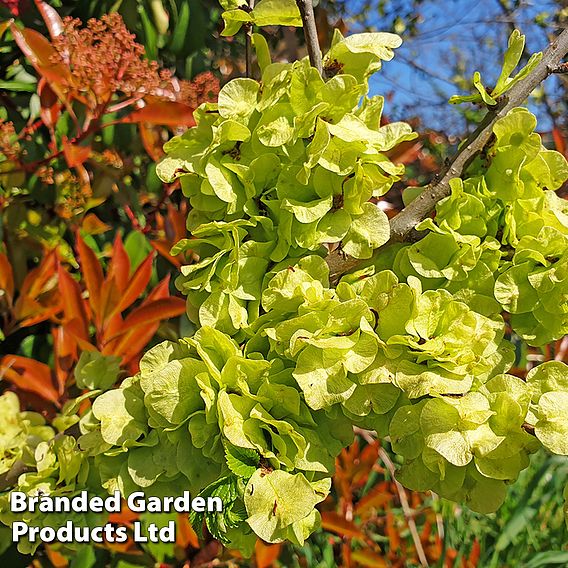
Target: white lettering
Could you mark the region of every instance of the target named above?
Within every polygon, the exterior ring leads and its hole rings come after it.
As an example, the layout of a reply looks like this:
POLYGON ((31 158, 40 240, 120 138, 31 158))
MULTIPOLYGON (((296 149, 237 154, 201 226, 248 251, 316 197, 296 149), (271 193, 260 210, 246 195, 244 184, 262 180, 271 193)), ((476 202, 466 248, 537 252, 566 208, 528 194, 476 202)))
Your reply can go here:
POLYGON ((42 527, 39 534, 40 538, 43 542, 49 543, 53 542, 56 538, 56 532, 54 528, 47 526, 46 527, 42 527))
POLYGON ((10 511, 14 513, 27 511, 27 495, 23 492, 15 491, 10 493, 10 511))
POLYGON ((121 513, 121 496, 118 490, 113 493, 113 495, 106 498, 104 508, 106 512, 113 513, 121 513))
POLYGON ((223 510, 223 503, 220 497, 208 497, 207 500, 207 511, 210 512, 222 512, 223 510))
POLYGON ((205 510, 206 502, 204 498, 202 497, 195 497, 192 501, 192 509, 197 512, 204 512, 205 510))
POLYGON ((127 501, 128 507, 133 513, 145 512, 145 508, 144 493, 142 492, 134 492, 128 496, 127 501))
POLYGON ((142 535, 141 532, 141 522, 137 521, 133 523, 133 538, 135 542, 143 543, 148 542, 148 538, 147 537, 142 535))
POLYGON ((20 537, 27 534, 29 527, 25 522, 17 521, 12 524, 12 542, 19 542, 20 537))

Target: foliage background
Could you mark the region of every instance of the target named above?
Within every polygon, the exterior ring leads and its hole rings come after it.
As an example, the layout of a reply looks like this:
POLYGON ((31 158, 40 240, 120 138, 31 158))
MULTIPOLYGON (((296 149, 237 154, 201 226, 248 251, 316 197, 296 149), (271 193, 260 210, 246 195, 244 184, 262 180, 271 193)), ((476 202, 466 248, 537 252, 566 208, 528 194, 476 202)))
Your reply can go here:
MULTIPOLYGON (((0 145, 11 159, 0 162, 0 343, 2 389, 16 390, 27 407, 50 415, 77 391, 73 373, 81 352, 92 347, 115 357, 125 373, 135 371, 140 353, 149 345, 193 331, 169 278, 182 260, 169 255, 170 246, 185 235, 186 207, 175 184, 167 186, 157 179, 154 165, 167 138, 189 124, 180 118, 179 107, 156 107, 153 116, 122 120, 137 109, 135 100, 104 118, 96 104, 83 104, 69 93, 70 108, 56 108, 31 53, 23 53, 4 28, 0 48, 0 145), (82 308, 81 296, 100 284, 103 291, 98 310, 82 308)), ((387 441, 380 443, 362 432, 357 443, 339 458, 333 496, 322 505, 324 529, 301 548, 258 545, 254 566, 416 566, 425 560, 431 566, 547 566, 568 564, 567 533, 562 514, 562 485, 567 465, 553 457, 537 454, 498 513, 483 517, 432 496, 407 492, 393 480, 394 466, 387 441)), ((389 120, 410 120, 423 136, 397 149, 396 160, 407 165, 407 176, 388 197, 391 216, 401 207, 400 186, 426 184, 458 141, 480 118, 476 109, 448 112, 446 101, 450 94, 467 90, 474 68, 492 80, 512 26, 522 28, 529 38, 529 51, 540 50, 554 30, 565 22, 568 10, 562 1, 539 2, 537 6, 519 0, 451 1, 422 0, 362 1, 320 1, 317 11, 321 45, 327 44, 334 26, 348 31, 393 30, 406 40, 395 59, 373 84, 374 91, 389 94, 389 120)), ((191 106, 214 96, 223 82, 244 72, 242 39, 220 39, 219 4, 208 0, 93 0, 38 2, 8 0, 0 2, 1 19, 15 17, 25 26, 50 36, 50 9, 85 22, 116 11, 144 49, 146 57, 171 73, 170 87, 187 80, 183 101, 176 94, 159 100, 191 106)), ((76 557, 54 547, 44 547, 33 560, 18 555, 6 534, 0 535, 1 558, 10 566, 76 567, 152 565, 185 566, 245 564, 214 540, 200 544, 185 518, 179 518, 177 546, 84 548, 76 557)), ((566 154, 566 84, 560 77, 535 94, 530 104, 539 116, 549 145, 566 154)), ((292 59, 304 54, 301 35, 287 29, 267 31, 277 59, 292 59)), ((536 362, 551 359, 566 360, 567 339, 541 349, 520 352, 517 374, 522 375, 536 362)), ((117 88, 110 91, 124 104, 129 96, 117 88)), ((128 524, 132 519, 120 518, 114 520, 128 524)), ((116 27, 117 38, 126 36, 116 27)))

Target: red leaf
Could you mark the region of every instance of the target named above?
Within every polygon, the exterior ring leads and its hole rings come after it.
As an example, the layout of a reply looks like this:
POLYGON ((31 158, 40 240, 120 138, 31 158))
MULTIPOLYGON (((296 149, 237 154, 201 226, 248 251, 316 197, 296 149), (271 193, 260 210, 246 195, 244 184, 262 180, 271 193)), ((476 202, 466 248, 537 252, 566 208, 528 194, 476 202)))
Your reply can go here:
POLYGON ((60 296, 57 284, 57 277, 56 273, 57 259, 55 249, 45 256, 38 267, 28 272, 20 288, 20 293, 14 307, 14 314, 21 327, 29 326, 52 317, 60 308, 60 296))
POLYGON ((62 327, 64 327, 66 334, 73 338, 76 343, 81 351, 94 351, 98 349, 95 346, 91 344, 89 340, 82 337, 83 329, 82 323, 75 319, 70 321, 63 324, 62 327))
POLYGON ((10 262, 5 254, 0 253, 0 288, 5 294, 7 298, 7 304, 11 307, 13 301, 14 291, 13 270, 10 262))
POLYGON ((69 568, 69 562, 65 556, 58 551, 53 548, 49 545, 44 546, 46 554, 50 564, 53 568, 69 568))
POLYGON ((55 375, 59 389, 59 393, 63 394, 66 385, 71 375, 75 363, 78 359, 77 343, 74 337, 67 332, 66 326, 60 326, 52 329, 53 345, 53 350, 56 356, 54 361, 55 371, 55 375))
POLYGON ((566 156, 566 141, 560 130, 555 126, 552 131, 553 139, 555 144, 556 150, 566 156))
POLYGON ((119 122, 126 123, 136 123, 145 122, 153 124, 157 124, 173 126, 195 126, 195 121, 193 116, 194 108, 179 102, 167 101, 154 101, 146 104, 146 106, 134 111, 125 117, 119 120, 119 122))
POLYGON ((327 530, 335 533, 342 537, 355 538, 362 540, 366 539, 365 534, 351 521, 349 521, 337 513, 332 511, 325 511, 321 513, 322 521, 322 527, 327 530))
POLYGON ((35 30, 27 28, 19 29, 16 25, 12 23, 10 29, 16 42, 24 54, 37 71, 51 83, 54 84, 69 83, 71 79, 71 75, 68 67, 60 63, 53 63, 52 58, 57 58, 57 53, 47 38, 35 30))
POLYGON ((157 240, 151 240, 150 243, 153 248, 162 256, 172 264, 177 267, 181 267, 182 263, 179 259, 171 255, 170 251, 172 247, 172 242, 162 239, 157 240))
POLYGON ((69 142, 65 136, 62 141, 64 156, 68 166, 71 168, 77 167, 83 164, 89 157, 91 153, 91 145, 83 146, 69 142))
POLYGON ((108 277, 113 278, 115 281, 117 286, 121 293, 125 290, 129 280, 131 267, 130 260, 123 244, 120 234, 117 234, 114 243, 112 257, 110 264, 108 277))
POLYGON ((185 550, 190 546, 196 549, 199 549, 199 540, 189 521, 187 514, 179 514, 176 526, 177 529, 176 534, 176 544, 185 550))
POLYGON ((53 128, 55 125, 59 117, 61 109, 61 105, 55 93, 45 78, 41 77, 38 83, 38 92, 40 99, 40 113, 43 123, 49 128, 53 128))
POLYGON ((139 126, 140 137, 144 148, 153 161, 159 161, 164 154, 163 147, 164 141, 161 135, 163 129, 151 124, 142 122, 139 126))
POLYGON ((46 364, 23 357, 12 355, 6 355, 0 361, 0 376, 16 385, 20 389, 32 392, 38 395, 44 399, 54 403, 59 407, 59 394, 53 383, 51 371, 50 367, 46 364))
POLYGON ((89 294, 89 302, 94 313, 98 314, 100 310, 100 300, 104 277, 102 267, 93 250, 85 242, 78 232, 76 235, 77 249, 81 265, 81 270, 86 287, 89 294))
POLYGON ((51 37, 53 39, 63 32, 63 22, 56 10, 47 3, 40 0, 35 0, 35 3, 45 22, 51 37))
POLYGON ((130 331, 134 328, 157 322, 170 318, 178 316, 184 313, 187 305, 183 299, 176 297, 171 297, 154 300, 133 310, 125 319, 123 324, 124 332, 130 331))
POLYGON ((386 504, 390 502, 393 496, 388 490, 388 486, 386 483, 382 483, 369 491, 365 496, 360 499, 355 508, 354 514, 358 516, 362 516, 368 512, 377 509, 383 509, 386 504))
POLYGON ((101 291, 100 302, 100 309, 95 315, 97 330, 100 332, 104 331, 108 324, 109 319, 121 297, 121 293, 116 284, 115 280, 109 273, 103 283, 101 291))
POLYGON ((55 288, 56 284, 56 278, 57 258, 55 248, 43 258, 38 267, 28 272, 22 284, 20 292, 20 296, 28 296, 32 298, 38 298, 45 290, 49 285, 55 288))
POLYGON ((477 538, 476 538, 473 543, 468 560, 468 567, 472 568, 477 566, 479 561, 481 549, 480 548, 480 544, 477 538))
POLYGON ((167 298, 170 297, 169 292, 170 275, 168 274, 150 293, 144 301, 143 301, 142 305, 146 305, 152 301, 163 298, 167 298))
POLYGON ((64 313, 64 322, 77 321, 79 336, 83 339, 88 340, 88 321, 83 298, 81 295, 81 290, 79 285, 61 265, 58 267, 59 285, 64 313))
POLYGON ((122 331, 109 339, 109 344, 103 352, 105 354, 114 354, 123 357, 123 364, 126 364, 137 355, 154 335, 161 321, 169 318, 178 316, 185 312, 185 301, 176 297, 170 297, 154 300, 141 306, 131 312, 123 322, 122 331))
POLYGON ((146 288, 150 280, 152 273, 154 254, 150 253, 146 259, 139 265, 134 274, 129 280, 125 289, 123 290, 121 299, 112 313, 120 313, 130 306, 134 301, 140 297, 146 288))
POLYGON ((281 544, 266 544, 260 540, 257 540, 255 547, 255 559, 257 568, 270 568, 279 557, 281 550, 281 544))
POLYGON ((103 350, 104 355, 113 354, 122 357, 121 365, 128 366, 130 374, 133 375, 138 372, 138 364, 143 350, 155 335, 159 327, 159 321, 143 327, 136 328, 119 337, 103 350))

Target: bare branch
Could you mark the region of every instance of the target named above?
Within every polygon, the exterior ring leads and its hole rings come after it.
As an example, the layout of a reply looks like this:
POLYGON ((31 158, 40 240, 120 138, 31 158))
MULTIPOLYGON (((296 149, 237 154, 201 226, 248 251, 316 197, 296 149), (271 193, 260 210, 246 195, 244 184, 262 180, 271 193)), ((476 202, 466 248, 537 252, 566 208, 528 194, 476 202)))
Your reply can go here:
POLYGON ((427 567, 429 566, 416 525, 413 513, 408 500, 405 489, 396 478, 396 470, 395 466, 387 452, 383 448, 379 448, 379 457, 387 467, 397 490, 405 518, 411 534, 420 563, 422 567, 427 567))
MULTIPOLYGON (((245 34, 245 51, 246 77, 249 78, 252 76, 252 25, 250 23, 244 26, 245 34)), ((254 9, 255 0, 248 0, 248 6, 250 10, 254 9)))
POLYGON ((296 0, 302 18, 306 44, 311 65, 315 68, 323 75, 322 57, 318 39, 318 35, 316 25, 312 0, 296 0))
MULTIPOLYGON (((568 28, 552 41, 545 51, 541 60, 531 73, 511 88, 495 107, 490 108, 478 127, 462 145, 448 165, 441 170, 433 183, 424 190, 421 194, 390 221, 391 233, 390 243, 404 241, 408 239, 416 225, 430 214, 438 202, 450 194, 450 180, 462 176, 471 162, 490 140, 495 122, 506 115, 510 110, 523 104, 533 90, 553 72, 557 69, 568 50, 568 28)), ((342 258, 341 253, 333 252, 326 259, 330 267, 331 281, 336 283, 341 275, 361 265, 362 261, 350 258, 342 258)))

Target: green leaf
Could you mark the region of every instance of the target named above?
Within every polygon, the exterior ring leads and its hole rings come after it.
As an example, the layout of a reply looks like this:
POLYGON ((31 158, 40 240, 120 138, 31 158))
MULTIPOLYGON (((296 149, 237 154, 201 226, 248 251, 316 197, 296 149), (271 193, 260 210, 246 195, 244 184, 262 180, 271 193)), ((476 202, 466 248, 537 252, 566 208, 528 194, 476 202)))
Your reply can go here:
POLYGON ((257 451, 247 448, 238 447, 227 443, 225 446, 225 453, 228 467, 231 471, 233 473, 239 477, 250 478, 257 468, 260 460, 260 457, 257 451))
POLYGON ((253 33, 251 38, 253 46, 255 50, 259 67, 262 73, 272 62, 269 48, 268 44, 265 38, 262 34, 257 33, 253 33))
POLYGON ((353 218, 351 226, 342 243, 343 251, 347 254, 354 257, 363 259, 371 257, 374 249, 378 248, 388 241, 390 234, 390 229, 388 219, 385 213, 372 203, 366 203, 362 205, 363 210, 363 214, 353 218))
POLYGON ((259 90, 259 86, 258 82, 247 78, 241 78, 230 81, 220 90, 218 98, 218 106, 220 117, 232 119, 237 121, 246 122, 254 111, 257 101, 259 90))
POLYGON ((254 23, 259 26, 268 26, 277 25, 302 27, 302 21, 298 7, 295 0, 261 0, 256 3, 252 13, 254 23))
POLYGON ((245 505, 249 516, 247 522, 258 536, 268 543, 281 542, 286 538, 288 528, 303 522, 306 518, 310 516, 316 504, 324 499, 327 493, 319 494, 301 473, 294 475, 281 470, 277 470, 270 472, 259 468, 248 481, 245 491, 245 505))
POLYGON ((252 22, 252 15, 247 11, 239 9, 232 9, 222 13, 222 17, 225 23, 225 27, 221 33, 222 36, 232 36, 239 32, 239 31, 244 24, 252 22))
POLYGON ((120 371, 120 357, 109 355, 104 355, 97 351, 83 351, 75 368, 74 374, 77 386, 81 389, 99 390, 107 390, 117 382, 120 371))

